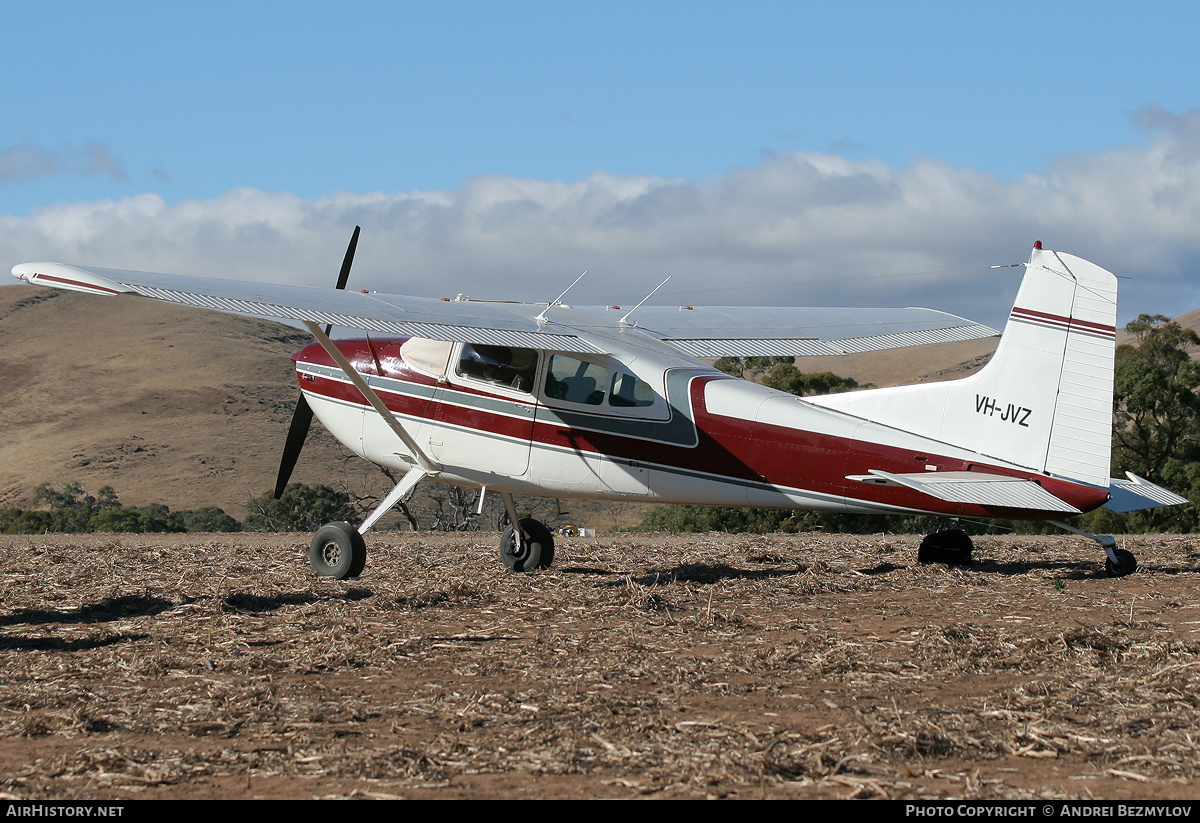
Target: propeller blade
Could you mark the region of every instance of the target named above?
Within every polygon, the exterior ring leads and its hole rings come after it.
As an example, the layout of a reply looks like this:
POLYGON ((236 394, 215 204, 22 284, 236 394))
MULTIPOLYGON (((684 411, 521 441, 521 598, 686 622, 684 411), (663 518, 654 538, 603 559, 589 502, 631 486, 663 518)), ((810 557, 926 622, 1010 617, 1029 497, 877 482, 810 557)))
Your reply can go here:
MULTIPOLYGON (((335 288, 339 290, 344 290, 348 279, 359 237, 361 227, 356 225, 349 243, 347 249, 335 288)), ((325 331, 327 337, 332 329, 332 324, 326 326, 325 331)))
POLYGON ((304 443, 313 417, 313 413, 304 395, 300 394, 289 429, 281 462, 274 494, 275 499, 280 499, 287 485, 304 443))
MULTIPOLYGON (((302 393, 297 403, 289 429, 281 462, 274 495, 274 499, 280 499, 286 487, 304 444, 313 416, 311 407, 302 393)), ((344 290, 347 282, 358 242, 361 227, 356 225, 347 249, 337 281, 336 289, 344 290)), ((330 334, 333 325, 327 325, 325 329, 326 336, 330 334)))
POLYGON ((361 227, 356 225, 347 249, 337 282, 336 289, 340 290, 344 290, 346 285, 356 249, 361 227))

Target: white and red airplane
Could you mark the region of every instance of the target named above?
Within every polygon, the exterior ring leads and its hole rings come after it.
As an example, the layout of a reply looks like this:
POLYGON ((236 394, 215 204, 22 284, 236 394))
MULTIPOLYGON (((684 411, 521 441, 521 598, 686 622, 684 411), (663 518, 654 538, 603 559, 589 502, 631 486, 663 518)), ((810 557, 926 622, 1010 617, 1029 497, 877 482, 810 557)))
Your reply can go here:
MULTIPOLYGON (((826 355, 992 336, 994 329, 928 309, 614 307, 578 307, 557 300, 544 304, 435 299, 344 290, 359 233, 356 228, 335 290, 272 285, 44 263, 17 264, 12 274, 29 283, 105 295, 135 295, 217 310, 300 321, 318 341, 293 356, 301 392, 281 467, 277 496, 286 484, 313 414, 345 445, 366 459, 403 473, 401 481, 357 530, 345 523, 328 523, 312 539, 310 558, 317 574, 342 578, 360 575, 367 555, 363 534, 423 478, 500 493, 511 524, 501 540, 501 558, 513 572, 550 566, 554 537, 542 522, 517 516, 513 494, 869 513, 925 513, 955 517, 1047 520, 1101 543, 1110 575, 1134 572, 1137 562, 1110 537, 1090 535, 1060 521, 1102 506, 1122 512, 1188 501, 1139 477, 1109 479, 1117 284, 1115 276, 1084 259, 1035 247, 996 353, 984 369, 961 380, 802 398, 722 374, 699 358, 826 355), (377 333, 362 339, 329 339, 331 325, 377 333)), ((970 538, 950 529, 925 538, 929 555, 970 560, 970 538)))

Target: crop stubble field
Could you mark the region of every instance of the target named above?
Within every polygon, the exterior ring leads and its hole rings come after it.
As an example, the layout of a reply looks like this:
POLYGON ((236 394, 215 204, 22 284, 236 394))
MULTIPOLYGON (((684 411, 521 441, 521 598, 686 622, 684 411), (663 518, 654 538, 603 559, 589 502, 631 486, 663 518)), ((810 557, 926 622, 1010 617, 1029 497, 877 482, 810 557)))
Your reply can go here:
POLYGON ((555 569, 523 576, 502 571, 491 533, 374 535, 364 578, 345 582, 315 579, 306 565, 307 535, 4 536, 5 566, 0 575, 0 796, 11 799, 234 798, 694 798, 1196 798, 1200 771, 1197 687, 1200 683, 1200 552, 1189 535, 1128 538, 1143 568, 1124 580, 1104 577, 1100 550, 1076 537, 981 537, 971 569, 915 563, 917 536, 614 535, 559 540, 555 569))

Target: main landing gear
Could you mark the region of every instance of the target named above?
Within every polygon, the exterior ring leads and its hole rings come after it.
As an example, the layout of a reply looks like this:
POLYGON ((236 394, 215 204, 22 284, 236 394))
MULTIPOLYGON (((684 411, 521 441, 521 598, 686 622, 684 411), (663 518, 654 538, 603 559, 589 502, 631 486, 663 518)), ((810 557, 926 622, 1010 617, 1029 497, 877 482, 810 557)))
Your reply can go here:
POLYGON ((343 579, 360 575, 365 565, 366 557, 366 546, 362 535, 346 522, 333 522, 321 527, 314 535, 310 544, 310 562, 316 574, 322 576, 343 579))
POLYGON ((918 563, 942 563, 954 565, 970 565, 972 561, 973 543, 967 533, 959 529, 949 529, 932 533, 924 538, 919 548, 918 555, 918 563))
MULTIPOLYGON (((357 530, 345 522, 335 522, 324 525, 314 535, 310 545, 309 558, 314 572, 319 576, 343 579, 360 576, 365 566, 367 549, 362 534, 402 496, 394 491, 357 530)), ((507 524, 500 542, 500 557, 509 571, 520 572, 550 568, 554 558, 554 540, 550 529, 540 521, 530 518, 519 519, 511 494, 501 493, 507 514, 507 524)), ((403 494, 419 477, 407 477, 397 487, 403 494)))
POLYGON ((500 545, 500 557, 509 571, 518 572, 550 568, 554 557, 554 540, 549 528, 539 521, 529 518, 519 519, 511 494, 501 493, 507 515, 508 524, 503 533, 500 545))
MULTIPOLYGON (((933 533, 924 538, 918 552, 918 563, 941 563, 969 565, 972 561, 972 540, 963 530, 951 529, 933 533)), ((1053 525, 1088 538, 1099 544, 1106 552, 1105 570, 1110 577, 1122 577, 1133 573, 1138 567, 1135 556, 1127 550, 1116 548, 1116 539, 1108 535, 1095 535, 1081 530, 1061 521, 1048 521, 1053 525)))
POLYGON ((523 572, 535 569, 545 569, 551 566, 554 555, 554 545, 552 533, 544 524, 531 518, 525 518, 520 521, 520 538, 516 539, 514 527, 510 524, 504 531, 500 545, 500 556, 508 570, 514 572, 523 572))

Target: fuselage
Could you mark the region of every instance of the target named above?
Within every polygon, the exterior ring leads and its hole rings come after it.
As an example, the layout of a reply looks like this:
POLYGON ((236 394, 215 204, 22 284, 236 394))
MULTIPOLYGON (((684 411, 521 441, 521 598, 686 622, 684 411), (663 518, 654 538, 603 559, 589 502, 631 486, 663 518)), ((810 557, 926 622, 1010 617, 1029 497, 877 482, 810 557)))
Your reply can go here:
MULTIPOLYGON (((811 403, 761 385, 732 378, 695 359, 671 356, 630 336, 605 341, 608 354, 586 355, 397 338, 337 340, 339 348, 441 470, 438 480, 507 492, 564 498, 629 499, 668 503, 794 508, 871 513, 920 512, 984 518, 1054 519, 1062 513, 943 501, 909 488, 860 481, 871 472, 981 472, 1035 480, 1049 492, 1085 512, 1106 502, 1107 491, 1053 477, 811 403)), ((402 471, 414 463, 406 448, 318 344, 312 344, 293 356, 300 385, 318 418, 343 444, 368 460, 402 471)))

